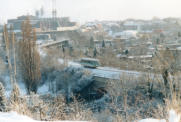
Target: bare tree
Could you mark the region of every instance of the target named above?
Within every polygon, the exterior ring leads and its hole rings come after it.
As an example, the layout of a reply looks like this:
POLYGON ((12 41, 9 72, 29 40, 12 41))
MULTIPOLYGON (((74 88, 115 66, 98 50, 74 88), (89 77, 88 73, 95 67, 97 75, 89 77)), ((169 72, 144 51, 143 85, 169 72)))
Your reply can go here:
POLYGON ((176 85, 175 80, 171 79, 171 75, 173 79, 174 77, 174 74, 175 76, 177 71, 178 73, 180 63, 179 61, 180 55, 177 50, 171 50, 168 48, 164 49, 166 50, 161 50, 157 51, 153 60, 153 64, 155 68, 156 72, 160 73, 163 79, 165 87, 168 91, 169 89, 171 93, 172 92, 176 90, 176 85))
POLYGON ((15 37, 12 26, 11 29, 11 38, 9 38, 9 35, 8 30, 6 24, 4 27, 4 32, 3 32, 6 48, 6 53, 8 61, 9 70, 10 74, 11 84, 14 84, 16 81, 16 77, 15 79, 16 75, 15 75, 16 73, 16 65, 15 61, 16 63, 15 52, 15 45, 14 47, 15 41, 15 37), (14 68, 13 68, 11 60, 12 58, 12 54, 14 58, 14 68), (13 51, 10 50, 12 46, 13 50, 13 51))
POLYGON ((39 54, 37 50, 36 43, 36 34, 35 30, 33 30, 28 17, 26 21, 22 23, 22 39, 19 43, 19 53, 20 65, 22 73, 22 76, 26 86, 27 90, 27 91, 30 95, 30 92, 35 92, 36 94, 38 87, 38 85, 40 81, 41 76, 40 69, 40 58, 39 54))
POLYGON ((14 66, 13 69, 13 75, 14 81, 16 84, 16 47, 15 49, 16 45, 15 34, 13 30, 13 28, 11 25, 11 34, 12 48, 12 55, 14 63, 13 61, 14 66))

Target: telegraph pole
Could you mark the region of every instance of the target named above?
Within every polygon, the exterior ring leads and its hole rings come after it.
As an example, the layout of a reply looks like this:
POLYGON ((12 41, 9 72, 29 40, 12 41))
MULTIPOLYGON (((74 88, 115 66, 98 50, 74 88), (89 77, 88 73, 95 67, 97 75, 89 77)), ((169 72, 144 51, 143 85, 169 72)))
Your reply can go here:
MULTIPOLYGON (((53 23, 52 21, 52 27, 53 31, 56 31, 57 30, 56 26, 57 27, 56 23, 57 19, 56 21, 57 15, 56 4, 56 0, 52 0, 52 19, 53 23)), ((53 32, 53 38, 55 42, 56 40, 56 34, 57 33, 53 32)))
POLYGON ((56 4, 56 0, 52 0, 52 18, 56 18, 57 16, 56 4))

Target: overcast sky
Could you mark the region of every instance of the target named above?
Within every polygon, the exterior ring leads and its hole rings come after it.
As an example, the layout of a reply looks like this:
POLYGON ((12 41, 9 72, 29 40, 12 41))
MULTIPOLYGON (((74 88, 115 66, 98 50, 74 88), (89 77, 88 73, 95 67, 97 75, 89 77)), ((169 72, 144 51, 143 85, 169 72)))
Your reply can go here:
MULTIPOLYGON (((158 17, 162 18, 169 17, 181 17, 181 0, 57 0, 56 6, 58 11, 58 16, 69 16, 73 19, 79 21, 104 20, 121 20, 129 18, 144 19, 150 19, 155 16, 158 17)), ((4 23, 7 19, 11 18, 15 18, 23 14, 33 14, 35 10, 41 8, 42 5, 46 11, 47 16, 51 14, 51 9, 52 7, 51 0, 0 0, 0 23, 4 23)))

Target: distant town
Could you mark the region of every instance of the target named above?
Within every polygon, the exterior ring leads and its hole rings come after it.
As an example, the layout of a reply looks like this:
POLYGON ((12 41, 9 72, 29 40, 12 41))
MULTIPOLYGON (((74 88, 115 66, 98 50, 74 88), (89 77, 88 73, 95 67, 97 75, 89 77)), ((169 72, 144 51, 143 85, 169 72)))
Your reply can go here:
MULTIPOLYGON (((129 67, 124 64, 113 65, 113 67, 120 67, 120 69, 125 69, 125 68, 133 70, 142 70, 144 69, 153 70, 152 59, 158 50, 164 50, 168 49, 175 52, 180 52, 181 48, 181 19, 177 18, 166 18, 164 19, 154 18, 151 20, 139 20, 129 19, 122 21, 98 21, 88 22, 82 25, 76 22, 71 22, 69 17, 56 17, 45 18, 41 16, 41 9, 40 11, 36 11, 35 15, 20 16, 14 19, 10 19, 6 22, 8 27, 13 26, 14 31, 18 40, 21 40, 21 26, 28 16, 31 24, 37 35, 37 39, 36 43, 40 46, 45 47, 58 46, 62 48, 62 45, 80 50, 84 53, 86 57, 95 57, 93 53, 97 51, 97 57, 100 57, 101 53, 101 50, 104 46, 110 49, 112 49, 111 52, 117 60, 124 62, 129 62, 129 67), (132 65, 137 64, 136 68, 132 65), (92 37, 93 42, 90 42, 92 37)), ((1 42, 2 38, 3 26, 1 24, 0 29, 1 42)))
MULTIPOLYGON (((0 113, 0 122, 4 122, 3 118, 22 117, 22 122, 26 122, 29 118, 33 122, 30 118, 23 116, 28 116, 38 121, 75 120, 95 122, 166 122, 167 119, 170 122, 179 122, 181 115, 181 48, 181 18, 174 18, 170 17, 162 19, 155 17, 149 20, 131 19, 112 21, 92 21, 81 24, 68 17, 59 17, 56 8, 52 7, 52 16, 45 17, 44 9, 36 10, 34 14, 20 15, 18 17, 8 19, 6 24, 0 26, 0 113)), ((52 0, 53 7, 54 5, 56 0, 52 0)), ((13 120, 6 122, 12 122, 13 120)))

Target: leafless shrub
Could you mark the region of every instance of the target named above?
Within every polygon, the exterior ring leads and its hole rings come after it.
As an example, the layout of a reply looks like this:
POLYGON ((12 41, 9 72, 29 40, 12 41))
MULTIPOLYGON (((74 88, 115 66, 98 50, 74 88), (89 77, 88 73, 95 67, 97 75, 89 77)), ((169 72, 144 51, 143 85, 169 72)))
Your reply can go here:
MULTIPOLYGON (((44 72, 44 71, 46 72, 48 70, 53 70, 51 69, 56 70, 60 70, 64 68, 65 66, 62 61, 61 63, 59 60, 60 59, 61 59, 61 51, 60 51, 57 49, 47 49, 45 50, 44 50, 46 54, 46 56, 42 57, 41 60, 41 71, 44 72)), ((62 60, 63 61, 63 58, 62 60)))
POLYGON ((120 62, 118 58, 117 58, 115 54, 112 50, 111 48, 104 48, 103 50, 102 48, 98 56, 97 57, 100 61, 102 66, 109 66, 116 67, 120 67, 120 62), (108 57, 110 58, 107 58, 108 57))
POLYGON ((73 100, 74 102, 69 104, 67 107, 69 109, 70 113, 66 114, 69 115, 65 118, 68 120, 72 120, 76 121, 74 120, 83 121, 89 121, 94 119, 93 114, 87 107, 85 110, 85 107, 82 103, 81 101, 77 101, 75 97, 73 100), (72 119, 69 119, 70 118, 72 119))
POLYGON ((48 120, 48 108, 49 104, 44 102, 41 98, 40 100, 40 96, 31 92, 29 96, 26 97, 27 106, 30 112, 31 112, 31 117, 32 115, 34 119, 39 120, 48 120))
POLYGON ((0 74, 2 75, 6 74, 7 70, 6 64, 5 63, 1 57, 0 58, 0 74))
POLYGON ((54 98, 53 103, 54 104, 50 104, 50 120, 64 120, 81 121, 92 121, 94 117, 93 118, 93 114, 89 109, 85 108, 83 104, 79 101, 78 101, 74 98, 73 102, 69 104, 66 104, 66 101, 62 95, 58 95, 58 96, 54 98))
POLYGON ((161 50, 156 53, 156 55, 153 60, 153 64, 155 68, 156 73, 160 73, 163 78, 164 83, 165 87, 165 92, 167 97, 168 97, 173 94, 171 93, 174 91, 175 91, 177 86, 175 81, 177 81, 173 79, 178 76, 176 74, 178 73, 179 67, 180 54, 179 54, 176 49, 175 51, 168 49, 164 50, 161 50))
POLYGON ((19 88, 17 84, 14 84, 13 87, 13 89, 11 93, 9 104, 9 109, 7 110, 15 111, 21 114, 31 116, 31 113, 28 108, 26 103, 26 99, 25 98, 21 98, 20 93, 20 92, 19 88))
POLYGON ((7 101, 5 96, 5 92, 3 84, 0 82, 0 110, 1 112, 5 112, 7 108, 6 109, 7 106, 6 105, 7 101))

